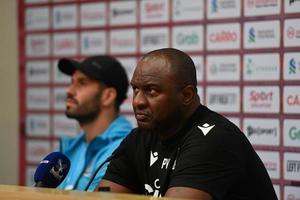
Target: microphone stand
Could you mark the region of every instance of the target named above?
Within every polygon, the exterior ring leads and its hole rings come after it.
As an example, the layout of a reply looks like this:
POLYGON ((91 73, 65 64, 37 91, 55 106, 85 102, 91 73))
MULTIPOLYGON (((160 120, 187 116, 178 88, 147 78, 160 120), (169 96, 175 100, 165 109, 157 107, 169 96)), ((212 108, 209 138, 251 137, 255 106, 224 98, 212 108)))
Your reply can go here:
MULTIPOLYGON (((103 162, 98 166, 93 175, 90 179, 90 180, 84 190, 85 191, 87 191, 92 183, 96 176, 99 171, 104 165, 105 164, 108 162, 110 162, 114 156, 114 154, 110 156, 103 162)), ((109 191, 109 188, 102 188, 104 189, 100 191, 109 191)))

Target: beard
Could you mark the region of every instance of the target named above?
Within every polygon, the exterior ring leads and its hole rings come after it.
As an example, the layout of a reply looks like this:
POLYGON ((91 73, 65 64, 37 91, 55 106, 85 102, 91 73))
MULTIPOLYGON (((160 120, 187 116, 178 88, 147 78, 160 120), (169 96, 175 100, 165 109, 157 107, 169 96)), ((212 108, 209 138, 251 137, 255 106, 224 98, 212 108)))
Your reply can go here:
POLYGON ((67 99, 69 99, 73 101, 77 106, 75 109, 71 109, 71 108, 67 106, 65 113, 68 118, 74 119, 78 121, 80 125, 83 125, 91 122, 95 120, 99 114, 101 110, 99 103, 100 96, 101 96, 100 92, 99 91, 96 95, 91 98, 87 99, 84 101, 80 103, 78 100, 71 96, 67 96, 67 99))

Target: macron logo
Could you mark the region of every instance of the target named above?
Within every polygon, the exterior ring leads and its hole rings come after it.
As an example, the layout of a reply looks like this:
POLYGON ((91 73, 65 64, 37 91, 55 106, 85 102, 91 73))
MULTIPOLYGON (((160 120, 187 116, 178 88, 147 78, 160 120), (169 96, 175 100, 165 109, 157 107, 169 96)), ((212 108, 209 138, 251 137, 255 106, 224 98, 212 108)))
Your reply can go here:
POLYGON ((207 123, 206 123, 201 126, 197 126, 203 133, 205 137, 209 132, 215 125, 210 125, 207 123))
POLYGON ((153 152, 153 154, 151 150, 150 153, 150 168, 158 159, 158 152, 153 152))

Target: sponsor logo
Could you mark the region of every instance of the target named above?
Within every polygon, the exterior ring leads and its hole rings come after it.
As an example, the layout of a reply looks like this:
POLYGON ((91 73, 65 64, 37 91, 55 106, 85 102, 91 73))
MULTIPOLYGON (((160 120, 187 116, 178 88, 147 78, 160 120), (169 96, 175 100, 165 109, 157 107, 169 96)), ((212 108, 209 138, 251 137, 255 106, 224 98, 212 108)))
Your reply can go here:
POLYGON ((54 177, 59 180, 61 180, 63 177, 63 173, 65 169, 67 169, 68 166, 66 165, 68 164, 64 164, 62 163, 62 159, 58 159, 57 163, 56 164, 56 165, 51 168, 50 172, 53 176, 54 177))
POLYGON ((246 67, 246 74, 250 74, 248 75, 253 74, 253 70, 254 66, 253 59, 252 58, 248 58, 247 60, 246 67))
POLYGON ((251 91, 250 92, 250 101, 254 103, 253 106, 256 107, 271 107, 270 103, 271 101, 272 103, 273 93, 272 91, 268 92, 258 92, 254 90, 253 90, 251 91))
POLYGON ((204 135, 205 136, 209 133, 211 129, 215 127, 215 125, 210 125, 207 123, 204 124, 200 126, 197 126, 202 132, 204 135))
POLYGON ((218 65, 215 63, 213 63, 209 68, 211 74, 222 73, 232 73, 237 71, 237 67, 236 63, 221 63, 218 65))
POLYGON ((278 5, 278 0, 248 0, 246 4, 248 8, 260 8, 273 7, 277 7, 278 5))
POLYGON ((252 58, 247 58, 246 65, 246 74, 250 75, 254 73, 254 71, 257 73, 265 73, 277 71, 277 69, 278 69, 276 65, 269 65, 255 66, 254 62, 252 58))
POLYGON ((289 70, 289 74, 296 74, 296 62, 294 58, 291 58, 289 61, 289 67, 288 65, 289 70))
MULTIPOLYGON (((192 0, 193 1, 189 0, 186 4, 187 0, 176 0, 174 3, 174 15, 177 17, 181 16, 182 17, 186 17, 186 15, 191 15, 193 14, 199 14, 199 12, 203 12, 203 9, 201 1, 194 3, 196 1, 192 0)), ((190 18, 195 20, 195 15, 194 16, 194 18, 190 18)))
POLYGON ((44 52, 48 49, 46 49, 48 46, 48 41, 46 39, 42 38, 31 38, 29 45, 30 46, 30 50, 35 53, 42 52, 44 52))
POLYGON ((297 119, 288 119, 284 120, 284 130, 283 134, 284 138, 283 137, 284 146, 293 147, 299 147, 300 145, 300 125, 299 127, 300 121, 297 119))
POLYGON ((48 69, 46 68, 30 68, 28 71, 28 75, 32 76, 36 76, 48 74, 48 69))
POLYGON ((263 16, 268 15, 279 14, 280 12, 280 0, 245 0, 244 3, 244 12, 245 16, 263 16))
POLYGON ((107 23, 106 20, 108 16, 107 15, 106 5, 104 3, 100 2, 98 3, 94 3, 82 4, 80 7, 80 25, 84 27, 90 27, 95 26, 100 27, 98 26, 103 26, 107 23))
POLYGON ((160 190, 159 192, 160 187, 159 182, 161 180, 157 179, 154 182, 154 188, 148 184, 144 184, 144 187, 146 191, 146 195, 147 194, 153 195, 153 197, 161 197, 160 190))
POLYGON ((277 170, 277 164, 278 163, 274 162, 268 161, 270 162, 263 162, 265 167, 266 167, 267 171, 272 171, 277 172, 278 168, 277 170))
POLYGON ((162 43, 166 43, 165 42, 167 38, 168 37, 164 34, 159 34, 155 35, 145 35, 142 39, 142 44, 145 45, 158 45, 162 43))
POLYGON ((215 33, 211 33, 209 36, 209 38, 210 42, 214 43, 227 42, 233 42, 237 41, 238 37, 236 33, 236 32, 229 31, 223 30, 222 31, 215 33))
MULTIPOLYGON (((274 20, 270 21, 245 23, 244 26, 244 47, 247 48, 252 48, 256 47, 258 48, 275 47, 279 47, 280 45, 280 33, 279 28, 280 30, 280 24, 278 20, 274 20)), ((249 14, 250 16, 253 14, 249 14)))
POLYGON ((240 24, 235 23, 231 23, 229 24, 212 24, 208 26, 207 27, 206 35, 207 41, 207 49, 209 50, 230 49, 238 49, 240 46, 240 24))
POLYGON ((48 125, 48 121, 43 120, 39 120, 35 118, 30 118, 29 121, 28 126, 29 124, 29 130, 35 132, 33 131, 37 129, 39 130, 43 130, 47 129, 49 124, 48 125))
POLYGON ((55 49, 58 50, 70 49, 74 49, 76 46, 76 45, 75 41, 71 39, 66 38, 62 40, 57 40, 55 43, 55 49))
POLYGON ((211 11, 212 13, 216 13, 221 9, 226 10, 224 9, 229 9, 236 8, 237 4, 236 6, 236 1, 234 0, 211 0, 211 11))
POLYGON ((256 41, 256 39, 273 39, 275 38, 275 34, 274 30, 270 29, 264 30, 258 30, 256 31, 254 27, 251 27, 248 31, 248 42, 251 43, 255 43, 256 41))
POLYGON ((179 45, 185 45, 198 44, 200 39, 199 40, 199 35, 196 33, 194 32, 190 34, 179 33, 176 37, 176 43, 179 45))
POLYGON ((211 0, 211 11, 212 13, 216 13, 218 10, 218 1, 216 0, 211 0))
POLYGON ((206 2, 208 6, 207 11, 207 17, 208 19, 219 18, 237 17, 240 16, 241 12, 240 5, 240 1, 236 0, 210 0, 206 2))
POLYGON ((271 113, 275 113, 279 112, 279 88, 277 87, 267 86, 265 87, 245 87, 244 90, 244 101, 245 99, 244 107, 244 111, 248 112, 271 113))
POLYGON ((263 30, 257 31, 257 34, 258 38, 262 39, 269 38, 275 38, 275 35, 274 30, 268 29, 270 30, 263 30))
POLYGON ((300 97, 297 95, 288 95, 287 98, 287 104, 291 106, 295 105, 300 106, 300 97))
POLYGON ((222 56, 224 55, 220 56, 208 56, 206 61, 207 69, 207 80, 210 81, 230 81, 239 80, 240 76, 240 57, 237 55, 228 55, 222 56))
POLYGON ((105 18, 105 14, 104 12, 94 11, 90 9, 88 10, 83 10, 81 13, 81 17, 85 20, 92 21, 96 21, 101 20, 105 18))
POLYGON ((289 135, 290 139, 295 141, 296 140, 300 141, 300 129, 297 129, 297 127, 293 126, 289 129, 289 135))
POLYGON ((255 43, 256 37, 256 32, 254 28, 252 27, 251 27, 248 32, 249 34, 248 35, 248 39, 249 43, 255 43))
POLYGON ((130 15, 134 14, 134 10, 132 9, 126 9, 128 10, 122 9, 122 10, 114 8, 112 11, 112 17, 116 17, 121 15, 122 16, 126 15, 130 15))
POLYGON ((300 66, 300 54, 298 53, 286 53, 284 56, 284 79, 287 80, 299 80, 300 66))
POLYGON ((153 154, 151 150, 150 153, 150 168, 158 159, 158 152, 153 152, 153 154))
POLYGON ((287 28, 287 37, 290 39, 294 39, 295 38, 299 39, 300 37, 300 29, 295 29, 295 28, 290 26, 290 27, 287 28))
POLYGON ((167 169, 169 164, 171 160, 170 158, 164 158, 161 166, 161 169, 165 168, 166 169, 167 169))
POLYGON ((165 8, 165 3, 154 3, 150 2, 152 3, 146 3, 145 6, 145 11, 148 18, 153 18, 153 17, 155 18, 163 16, 163 12, 165 8))
POLYGON ((118 38, 114 37, 113 39, 112 37, 111 44, 113 46, 118 46, 127 47, 131 47, 135 44, 133 39, 131 38, 118 38))
POLYGON ((87 49, 95 47, 99 47, 104 45, 104 41, 100 38, 85 36, 83 39, 83 48, 87 49))
POLYGON ((300 88, 296 86, 285 86, 284 89, 283 93, 284 95, 284 112, 287 113, 299 113, 300 105, 300 88))
POLYGON ((61 23, 67 21, 72 21, 74 18, 74 13, 70 12, 66 12, 58 11, 55 13, 55 17, 54 18, 56 23, 61 23))
POLYGON ((249 137, 253 135, 259 135, 257 136, 266 135, 271 135, 275 137, 277 136, 277 129, 276 127, 272 128, 265 128, 257 127, 247 126, 247 133, 249 137))
POLYGON ((240 109, 240 105, 239 97, 240 97, 239 93, 240 89, 237 87, 225 87, 227 88, 221 87, 208 87, 207 90, 206 97, 206 101, 209 107, 210 107, 214 110, 221 112, 238 112, 240 109))
POLYGON ((49 27, 49 14, 48 14, 49 9, 45 8, 41 8, 39 9, 28 9, 26 13, 26 28, 29 29, 33 30, 34 29, 44 29, 49 27))
POLYGON ((287 160, 286 167, 287 172, 298 172, 296 173, 300 172, 300 161, 298 160, 287 160))
POLYGON ((33 88, 27 89, 27 108, 32 109, 48 109, 50 105, 49 94, 49 88, 46 88, 43 87, 39 88, 33 88))
POLYGON ((216 104, 227 105, 232 104, 232 105, 236 103, 237 100, 236 95, 235 93, 225 93, 221 94, 211 94, 209 100, 209 104, 216 104))
MULTIPOLYGON (((274 119, 252 118, 248 118, 244 119, 244 132, 248 138, 251 143, 251 144, 260 145, 275 146, 279 145, 280 134, 279 121, 280 120, 274 119)), ((265 159, 268 160, 270 159, 265 159)))

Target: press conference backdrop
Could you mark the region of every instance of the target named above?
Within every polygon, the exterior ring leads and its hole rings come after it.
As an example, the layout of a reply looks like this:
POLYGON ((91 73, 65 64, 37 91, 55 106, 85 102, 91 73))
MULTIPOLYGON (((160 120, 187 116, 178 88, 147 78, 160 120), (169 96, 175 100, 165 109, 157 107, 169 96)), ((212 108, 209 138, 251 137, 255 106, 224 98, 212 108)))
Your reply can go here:
MULTIPOLYGON (((276 191, 280 199, 296 199, 300 197, 300 0, 152 0, 144 1, 134 0, 128 1, 96 0, 19 0, 19 18, 20 80, 23 87, 20 91, 21 125, 20 139, 22 140, 20 166, 20 184, 31 185, 34 171, 38 162, 47 154, 57 147, 57 138, 61 135, 75 135, 79 130, 77 123, 64 117, 64 106, 65 90, 70 78, 63 75, 57 70, 57 60, 62 57, 81 59, 87 56, 97 54, 110 54, 118 58, 125 66, 130 78, 137 61, 143 54, 154 49, 169 47, 181 49, 191 55, 197 67, 198 85, 201 102, 210 108, 224 114, 243 130, 263 161, 272 179, 276 191)), ((135 124, 131 104, 132 90, 121 111, 135 124)))

